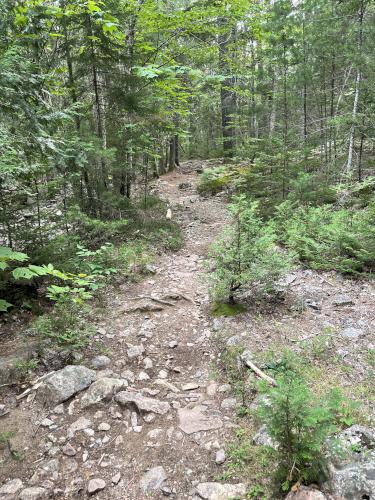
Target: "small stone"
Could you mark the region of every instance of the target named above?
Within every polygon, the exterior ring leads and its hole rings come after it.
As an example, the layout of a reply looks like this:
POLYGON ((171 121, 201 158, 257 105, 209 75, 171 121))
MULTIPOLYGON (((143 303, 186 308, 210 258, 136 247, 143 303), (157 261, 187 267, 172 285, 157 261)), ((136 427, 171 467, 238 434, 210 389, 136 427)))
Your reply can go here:
POLYGON ((217 465, 220 465, 224 463, 226 459, 225 449, 219 449, 216 453, 215 461, 217 465))
POLYGON ((91 420, 88 419, 84 417, 80 417, 78 420, 71 424, 68 430, 72 434, 73 434, 78 431, 80 431, 86 429, 90 427, 92 423, 91 420))
POLYGON ((116 485, 120 482, 121 478, 121 474, 120 472, 118 473, 117 474, 113 476, 111 480, 112 484, 116 485))
POLYGON ((153 367, 153 360, 152 362, 151 358, 147 357, 146 358, 145 357, 143 361, 144 365, 144 368, 147 369, 152 369, 153 367))
POLYGON ((139 373, 138 378, 139 381, 146 381, 150 379, 150 376, 145 372, 143 371, 139 373))
POLYGON ((163 429, 157 428, 152 430, 147 433, 147 437, 150 439, 156 439, 163 433, 163 429))
POLYGON ((46 418, 42 420, 40 425, 43 427, 50 427, 55 424, 54 423, 51 419, 47 418, 46 418))
POLYGON ((226 500, 232 498, 243 497, 246 493, 246 485, 241 483, 237 484, 224 484, 211 482, 209 483, 201 483, 197 485, 197 490, 198 494, 202 499, 207 500, 226 500))
POLYGON ((63 454, 71 457, 76 455, 76 449, 69 443, 67 443, 62 449, 63 454))
POLYGON ((127 380, 132 383, 134 383, 135 379, 135 373, 130 370, 125 370, 125 371, 121 373, 121 377, 127 380))
POLYGON ((338 295, 334 297, 333 301, 333 305, 338 306, 343 306, 354 305, 354 303, 351 297, 346 295, 338 295))
POLYGON ((158 374, 158 378, 165 379, 168 377, 168 373, 167 371, 163 369, 164 370, 160 370, 158 374))
POLYGON ((0 488, 0 499, 4 498, 6 500, 13 498, 15 498, 15 495, 23 488, 23 484, 21 480, 22 479, 17 478, 7 482, 1 487, 0 488))
POLYGON ((143 345, 135 345, 137 346, 132 346, 127 350, 127 354, 130 359, 134 358, 139 357, 145 352, 145 349, 143 345))
POLYGON ((111 364, 111 359, 107 356, 103 355, 99 355, 91 359, 91 366, 96 369, 100 369, 98 370, 105 368, 111 364))
POLYGON ((341 331, 341 336, 346 338, 350 340, 357 340, 361 337, 365 335, 364 334, 363 330, 358 329, 350 327, 348 327, 341 331))
POLYGON ((88 494, 92 495, 102 490, 106 487, 106 483, 104 480, 97 478, 90 480, 87 487, 88 494))
POLYGON ((111 425, 107 423, 104 422, 99 424, 98 429, 100 431, 109 431, 111 429, 111 425))
POLYGON ((154 491, 160 489, 163 483, 167 478, 164 468, 162 466, 158 466, 151 469, 145 473, 140 481, 140 487, 143 491, 145 493, 150 491, 154 491))
POLYGON ((32 487, 24 489, 20 494, 19 497, 20 500, 38 500, 43 499, 47 497, 47 491, 45 488, 39 487, 32 487))
POLYGON ((185 391, 189 391, 197 389, 200 387, 199 384, 198 384, 191 382, 192 383, 188 383, 182 386, 182 390, 185 391))
POLYGON ((223 384, 218 387, 218 391, 219 393, 230 392, 231 390, 231 385, 229 384, 223 384))
POLYGON ((168 343, 168 347, 171 349, 173 349, 177 347, 178 346, 178 342, 176 340, 172 340, 172 341, 168 343))
POLYGON ((236 408, 237 404, 237 400, 234 398, 227 398, 222 401, 221 406, 222 409, 232 409, 236 408))

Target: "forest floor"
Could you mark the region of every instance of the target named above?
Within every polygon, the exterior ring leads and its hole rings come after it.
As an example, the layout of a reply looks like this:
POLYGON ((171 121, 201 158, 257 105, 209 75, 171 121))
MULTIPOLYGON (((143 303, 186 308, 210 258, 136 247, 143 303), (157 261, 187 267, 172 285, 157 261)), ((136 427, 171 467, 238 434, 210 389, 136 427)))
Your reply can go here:
POLYGON ((160 415, 154 412, 141 413, 118 404, 112 400, 82 410, 81 402, 84 392, 57 408, 42 407, 33 396, 16 401, 13 391, 6 389, 0 399, 8 413, 0 419, 1 433, 12 432, 11 445, 20 455, 18 460, 12 459, 6 446, 0 447, 0 483, 19 477, 23 487, 43 488, 40 494, 52 498, 86 498, 89 481, 96 478, 96 498, 138 500, 171 496, 178 499, 209 498, 199 484, 225 478, 227 483, 255 483, 249 470, 239 468, 226 475, 227 465, 231 458, 227 453, 226 463, 218 450, 225 449, 245 423, 235 415, 243 402, 238 399, 223 372, 222 347, 241 345, 251 350, 260 366, 277 357, 286 346, 309 362, 310 371, 320 391, 338 385, 363 403, 355 418, 366 424, 375 416, 371 403, 374 393, 371 375, 375 362, 375 288, 370 282, 345 280, 335 273, 321 273, 299 269, 287 276, 288 288, 281 301, 270 303, 251 301, 246 312, 235 317, 212 318, 207 284, 202 275, 209 247, 227 220, 225 196, 205 198, 196 195, 198 161, 183 164, 179 171, 167 174, 157 181, 156 189, 171 207, 173 219, 181 224, 185 239, 184 247, 175 253, 166 253, 157 257, 154 272, 142 281, 108 288, 107 295, 95 321, 97 332, 81 363, 90 367, 89 359, 101 353, 110 359, 110 364, 96 371, 96 378, 115 378, 128 381, 127 391, 166 403, 160 415))

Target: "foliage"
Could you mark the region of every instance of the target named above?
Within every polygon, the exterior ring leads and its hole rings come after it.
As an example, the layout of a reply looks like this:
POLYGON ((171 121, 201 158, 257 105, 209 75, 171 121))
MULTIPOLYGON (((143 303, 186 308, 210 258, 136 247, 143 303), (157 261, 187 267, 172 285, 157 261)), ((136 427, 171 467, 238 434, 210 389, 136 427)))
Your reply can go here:
POLYGON ((296 252, 301 260, 316 269, 335 269, 345 274, 356 274, 369 271, 373 268, 375 261, 375 202, 371 203, 366 209, 355 211, 348 209, 337 209, 328 205, 317 207, 297 207, 292 203, 288 201, 278 207, 274 226, 280 240, 288 248, 296 252))
POLYGON ((284 491, 288 490, 293 483, 299 481, 307 484, 318 481, 324 471, 324 448, 327 437, 334 433, 340 425, 349 425, 353 423, 342 416, 347 414, 340 391, 335 389, 322 397, 317 397, 308 386, 301 372, 296 366, 296 360, 291 364, 289 358, 284 358, 277 371, 276 377, 277 387, 271 387, 265 384, 261 384, 262 397, 258 413, 261 420, 265 425, 276 446, 273 452, 279 465, 276 474, 276 478, 281 484, 284 491))
POLYGON ((33 325, 33 329, 42 342, 42 346, 48 345, 48 341, 55 347, 70 350, 80 349, 88 344, 92 335, 94 334, 94 330, 89 321, 90 308, 86 305, 77 302, 67 295, 60 295, 54 307, 50 312, 43 315, 36 319, 33 325))
POLYGON ((225 301, 234 302, 234 293, 243 286, 255 288, 262 294, 273 292, 276 281, 291 268, 292 260, 290 255, 280 250, 276 245, 276 236, 271 226, 264 223, 258 216, 258 206, 256 202, 250 202, 243 196, 238 196, 229 208, 233 221, 231 226, 227 227, 220 239, 211 249, 210 256, 214 263, 215 269, 208 275, 212 288, 212 295, 216 301, 225 301))

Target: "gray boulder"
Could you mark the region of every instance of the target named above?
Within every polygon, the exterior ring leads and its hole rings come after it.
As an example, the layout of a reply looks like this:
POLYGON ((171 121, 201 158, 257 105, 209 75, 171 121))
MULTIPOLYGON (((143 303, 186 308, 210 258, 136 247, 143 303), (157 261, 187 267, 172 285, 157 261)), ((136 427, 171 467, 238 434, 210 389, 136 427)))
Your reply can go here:
POLYGON ((127 391, 123 391, 118 393, 115 399, 119 404, 125 406, 129 407, 136 406, 138 410, 146 412, 152 412, 158 414, 164 415, 170 410, 170 406, 168 402, 164 402, 151 398, 145 397, 140 393, 127 391))
POLYGON ((314 488, 307 487, 303 486, 301 486, 295 491, 291 491, 287 496, 285 500, 327 500, 328 497, 320 491, 314 488))
POLYGON ((328 467, 328 479, 325 485, 325 490, 329 491, 332 495, 344 498, 346 500, 355 500, 362 499, 375 500, 375 433, 370 429, 359 425, 355 425, 338 434, 335 439, 329 440, 328 467))
POLYGON ((105 377, 96 381, 90 386, 81 399, 81 403, 80 404, 82 408, 95 405, 103 401, 107 401, 111 399, 113 395, 126 385, 128 384, 124 379, 120 379, 110 378, 105 377))
POLYGON ((57 405, 67 400, 74 395, 90 386, 90 384, 95 380, 95 371, 91 370, 84 366, 76 365, 69 365, 64 368, 55 372, 45 379, 37 391, 37 399, 43 403, 57 405))
POLYGON ((224 484, 212 482, 207 482, 198 484, 197 488, 197 492, 198 496, 205 500, 228 500, 234 498, 243 497, 246 493, 247 488, 245 484, 241 483, 237 484, 224 484))

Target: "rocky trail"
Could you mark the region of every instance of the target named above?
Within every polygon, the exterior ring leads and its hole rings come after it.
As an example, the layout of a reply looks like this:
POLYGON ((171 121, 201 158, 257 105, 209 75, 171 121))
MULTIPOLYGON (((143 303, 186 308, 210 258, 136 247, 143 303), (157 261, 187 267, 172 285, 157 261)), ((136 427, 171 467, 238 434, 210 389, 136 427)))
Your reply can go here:
MULTIPOLYGON (((173 217, 177 217, 184 228, 185 247, 175 254, 163 254, 155 265, 154 273, 141 283, 124 285, 106 298, 107 316, 97 326, 97 334, 93 340, 105 345, 105 354, 99 355, 79 366, 65 368, 19 402, 1 422, 7 429, 17 431, 12 441, 13 448, 25 450, 23 461, 8 462, 5 479, 17 477, 16 481, 7 485, 23 499, 51 497, 80 498, 95 493, 98 499, 139 499, 155 497, 193 498, 199 490, 202 498, 210 498, 210 488, 226 488, 204 484, 219 474, 225 458, 224 450, 226 435, 231 433, 236 403, 227 384, 220 385, 210 379, 211 365, 216 359, 211 343, 211 321, 207 313, 208 305, 207 288, 200 275, 207 249, 225 220, 225 205, 220 199, 202 200, 195 193, 196 172, 167 174, 158 183, 158 189, 171 206, 173 217)), ((244 493, 244 485, 227 487, 233 495, 244 493)), ((0 498, 7 498, 5 488, 0 498)))
MULTIPOLYGON (((6 459, 1 466, 0 499, 83 498, 141 500, 149 498, 203 499, 216 500, 245 497, 247 486, 235 478, 226 483, 218 483, 226 461, 226 447, 238 425, 235 411, 240 404, 226 380, 214 376, 220 354, 216 338, 219 332, 227 345, 240 344, 256 353, 277 346, 288 346, 299 351, 326 327, 335 331, 334 338, 325 352, 331 357, 341 357, 349 368, 345 372, 343 385, 352 386, 363 382, 369 374, 365 359, 374 342, 375 292, 371 283, 345 282, 334 274, 299 270, 286 277, 290 288, 281 304, 251 304, 248 312, 235 318, 214 319, 210 316, 207 285, 201 276, 208 247, 226 222, 226 207, 222 197, 202 198, 196 194, 197 164, 191 163, 161 178, 156 187, 162 197, 168 201, 174 218, 182 225, 185 238, 185 245, 180 251, 159 256, 149 275, 140 283, 127 283, 118 288, 109 289, 105 302, 106 312, 96 324, 97 331, 91 346, 77 365, 67 367, 42 380, 24 397, 17 399, 14 393, 4 392, 2 400, 4 416, 0 418, 1 432, 14 432, 10 449, 2 449, 3 457, 15 450, 23 455, 20 460, 6 459), (303 307, 302 314, 296 314, 296 308, 303 307), (101 345, 102 352, 98 354, 96 345, 101 345)), ((326 359, 326 381, 333 380, 337 374, 326 359)))

